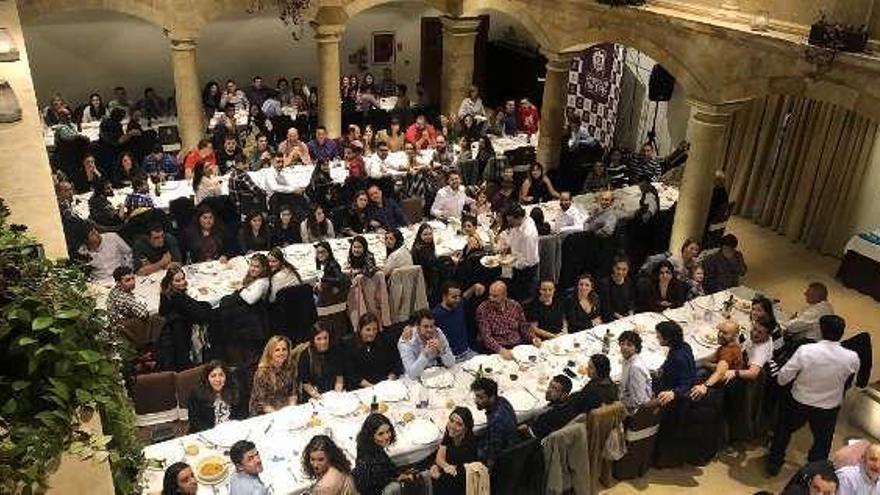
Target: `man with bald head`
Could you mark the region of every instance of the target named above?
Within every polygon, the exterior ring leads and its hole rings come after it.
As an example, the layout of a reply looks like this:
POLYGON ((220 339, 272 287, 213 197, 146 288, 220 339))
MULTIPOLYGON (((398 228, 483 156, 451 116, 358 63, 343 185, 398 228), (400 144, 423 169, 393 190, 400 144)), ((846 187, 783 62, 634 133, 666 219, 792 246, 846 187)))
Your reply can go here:
POLYGON ((290 127, 287 132, 287 138, 279 144, 278 149, 284 156, 284 162, 286 166, 294 163, 301 163, 308 166, 312 162, 308 146, 300 140, 298 129, 295 127, 290 127))
POLYGON ((838 490, 838 494, 843 495, 872 495, 880 493, 880 443, 871 443, 867 448, 858 464, 840 467, 836 472, 839 481, 838 490))
POLYGON ((822 316, 834 314, 834 310, 828 299, 828 289, 822 282, 811 282, 804 292, 804 298, 807 305, 804 309, 794 314, 788 321, 780 322, 784 337, 788 340, 796 340, 807 339, 815 341, 821 340, 821 332, 819 326, 819 320, 822 316))
POLYGON ((489 286, 489 298, 478 306, 476 313, 477 329, 477 340, 487 351, 498 354, 505 359, 513 359, 510 349, 518 345, 531 343, 537 346, 541 345, 541 340, 532 333, 530 326, 526 320, 523 310, 519 303, 507 297, 507 288, 504 282, 498 280, 489 286))
POLYGON ((692 387, 690 396, 693 401, 705 396, 710 388, 719 383, 723 383, 727 370, 739 370, 744 368, 743 354, 738 340, 740 331, 739 324, 732 320, 725 320, 717 326, 719 347, 709 362, 705 366, 714 372, 702 383, 692 387))
POLYGON ((584 232, 592 232, 601 237, 610 237, 614 234, 618 220, 616 211, 613 207, 614 199, 614 192, 606 190, 600 193, 598 198, 599 208, 588 218, 584 224, 584 232))

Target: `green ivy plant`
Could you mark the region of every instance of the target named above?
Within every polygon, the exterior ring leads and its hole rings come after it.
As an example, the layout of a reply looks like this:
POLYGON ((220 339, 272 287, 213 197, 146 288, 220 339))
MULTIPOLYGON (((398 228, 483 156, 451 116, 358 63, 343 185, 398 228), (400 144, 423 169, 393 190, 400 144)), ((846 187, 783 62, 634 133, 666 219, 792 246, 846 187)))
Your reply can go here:
POLYGON ((0 197, 0 347, 5 350, 0 363, 0 493, 28 495, 46 490, 46 477, 57 469, 61 455, 65 451, 87 458, 110 461, 116 494, 130 495, 139 491, 138 481, 143 464, 142 446, 137 438, 133 407, 123 384, 118 363, 109 359, 111 343, 106 341, 107 314, 96 309, 94 299, 87 294, 85 278, 80 270, 61 261, 46 260, 39 245, 25 233, 26 227, 7 223, 9 212, 0 197), (95 413, 100 414, 105 434, 93 434, 78 426, 95 413))

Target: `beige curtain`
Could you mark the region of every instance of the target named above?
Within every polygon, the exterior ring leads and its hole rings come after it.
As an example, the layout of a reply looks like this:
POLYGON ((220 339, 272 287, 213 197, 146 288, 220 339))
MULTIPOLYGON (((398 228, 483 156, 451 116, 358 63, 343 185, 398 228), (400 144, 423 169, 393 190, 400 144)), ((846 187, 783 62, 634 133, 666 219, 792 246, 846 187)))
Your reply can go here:
POLYGON ((856 113, 831 104, 794 96, 775 95, 753 100, 735 114, 727 132, 724 162, 724 169, 730 181, 730 198, 736 205, 736 213, 823 253, 839 256, 852 230, 852 215, 860 184, 868 167, 878 124, 856 113))

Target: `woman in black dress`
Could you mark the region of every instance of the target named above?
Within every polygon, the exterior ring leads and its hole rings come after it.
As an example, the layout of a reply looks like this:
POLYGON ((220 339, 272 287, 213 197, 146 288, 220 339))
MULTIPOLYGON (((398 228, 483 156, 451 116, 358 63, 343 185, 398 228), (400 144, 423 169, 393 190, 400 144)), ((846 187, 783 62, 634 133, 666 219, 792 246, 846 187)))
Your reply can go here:
POLYGON ((466 493, 466 475, 463 465, 477 461, 477 445, 473 430, 473 418, 469 409, 465 407, 456 407, 449 416, 445 434, 435 455, 434 463, 430 469, 430 475, 434 479, 433 492, 437 495, 462 495, 466 493))
MULTIPOLYGON (((346 301, 347 296, 350 285, 350 279, 344 274, 340 265, 335 258, 331 247, 327 241, 321 241, 315 245, 316 265, 317 269, 323 271, 320 281, 315 285, 314 289, 317 296, 317 306, 320 315, 322 308, 335 306, 346 301)), ((328 329, 334 342, 350 331, 350 324, 347 312, 345 310, 319 317, 319 321, 328 329)))
POLYGON ((379 413, 372 413, 365 420, 357 436, 357 457, 353 474, 357 490, 360 495, 380 495, 390 483, 410 478, 410 475, 398 475, 397 469, 391 460, 386 451, 396 440, 396 434, 393 426, 387 417, 379 413))
POLYGON ((349 390, 369 387, 388 379, 394 380, 402 373, 402 366, 399 353, 394 345, 384 335, 380 334, 380 325, 377 317, 371 313, 366 313, 359 320, 357 333, 354 339, 346 345, 344 356, 346 383, 349 390))
POLYGON ((520 204, 535 204, 545 202, 559 198, 559 194, 554 187, 549 179, 544 173, 542 165, 538 163, 532 163, 528 177, 522 183, 520 191, 520 204))
POLYGON ((186 274, 181 265, 177 263, 170 263, 160 284, 161 295, 160 296, 159 313, 165 320, 160 336, 160 349, 159 354, 160 368, 164 370, 183 370, 192 366, 190 355, 193 327, 208 323, 212 318, 212 308, 209 303, 202 301, 197 301, 187 294, 187 283, 186 274))
POLYGON ((197 387, 190 396, 188 403, 188 411, 189 433, 194 433, 210 429, 221 423, 233 420, 245 419, 247 415, 240 400, 240 395, 232 373, 222 361, 216 360, 210 362, 205 368, 204 373, 197 387))
POLYGON ((238 234, 238 242, 242 253, 247 254, 257 251, 267 251, 270 247, 270 237, 269 232, 262 214, 258 211, 248 211, 244 224, 241 227, 238 234))
POLYGON ((309 398, 319 398, 322 393, 332 390, 340 391, 344 390, 344 385, 342 364, 338 357, 335 349, 331 342, 329 331, 316 324, 313 328, 309 347, 301 354, 298 365, 298 377, 300 381, 304 402, 309 398))
POLYGON ((289 245, 301 243, 302 239, 299 224, 292 206, 285 204, 279 207, 278 222, 273 226, 271 234, 272 247, 285 247, 289 245))
POLYGON ((218 260, 222 263, 227 262, 227 248, 224 241, 224 234, 221 224, 217 219, 213 210, 206 205, 200 205, 196 211, 195 219, 183 234, 190 262, 195 263, 213 260, 218 260))
POLYGON ((368 228, 368 222, 366 216, 366 211, 368 203, 368 197, 366 191, 360 190, 354 194, 351 207, 345 213, 343 219, 343 224, 342 233, 346 236, 352 236, 365 233, 368 228))
POLYGON ((433 230, 428 223, 422 223, 418 229, 411 250, 412 259, 414 264, 421 266, 426 284, 427 296, 430 306, 433 307, 439 303, 440 296, 441 276, 440 263, 436 254, 436 249, 433 234, 433 230))
POLYGON ((649 279, 640 281, 638 291, 638 312, 661 312, 670 308, 676 308, 682 306, 686 300, 687 292, 687 285, 675 276, 675 269, 671 262, 664 260, 656 265, 653 276, 649 279))
POLYGON ((569 331, 573 332, 591 328, 602 323, 599 298, 595 288, 594 278, 589 274, 584 274, 578 277, 576 291, 571 298, 566 309, 566 319, 569 331))

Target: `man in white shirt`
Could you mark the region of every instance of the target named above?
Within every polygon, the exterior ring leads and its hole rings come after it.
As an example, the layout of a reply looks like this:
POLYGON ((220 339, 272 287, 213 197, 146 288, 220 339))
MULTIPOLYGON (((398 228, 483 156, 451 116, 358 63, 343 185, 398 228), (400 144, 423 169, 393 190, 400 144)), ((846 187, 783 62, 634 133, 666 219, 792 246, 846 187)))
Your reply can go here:
POLYGON ((742 370, 727 370, 725 374, 725 381, 737 378, 748 380, 754 380, 759 377, 765 364, 772 358, 773 352, 773 341, 770 335, 773 319, 768 315, 759 315, 753 322, 750 334, 750 338, 743 343, 743 350, 747 358, 748 369, 742 370))
POLYGON ((440 366, 448 368, 452 367, 456 362, 450 346, 444 334, 437 329, 433 313, 427 309, 417 310, 413 317, 413 326, 405 328, 398 342, 398 348, 405 373, 411 380, 418 380, 426 368, 440 366))
POLYGON ((458 172, 452 171, 447 176, 447 185, 441 188, 436 194, 435 199, 430 211, 433 216, 440 219, 446 219, 452 217, 456 218, 460 217, 465 206, 471 205, 475 202, 473 198, 468 197, 463 186, 461 184, 461 178, 458 172))
POLYGON ((586 219, 579 209, 572 204, 571 193, 567 191, 561 191, 559 199, 560 212, 555 222, 555 227, 558 232, 581 230, 586 219))
POLYGON ((276 194, 302 194, 303 190, 295 187, 292 183, 291 179, 285 172, 286 165, 284 155, 279 151, 274 154, 273 159, 272 167, 265 169, 264 176, 264 182, 267 194, 270 198, 276 194))
POLYGON ((101 280, 110 278, 117 267, 131 265, 132 250, 120 236, 114 233, 100 233, 94 223, 90 223, 89 231, 83 244, 79 249, 79 253, 89 260, 85 263, 92 268, 91 278, 95 280, 101 280))
POLYGON ((766 470, 768 475, 775 476, 784 462, 785 453, 792 434, 808 422, 813 436, 813 444, 809 452, 808 461, 827 459, 831 446, 837 418, 847 384, 859 370, 860 362, 856 353, 842 347, 839 342, 845 330, 845 321, 837 315, 824 315, 819 320, 822 341, 800 346, 779 372, 777 378, 778 383, 783 386, 793 382, 790 396, 783 400, 778 422, 767 459, 766 470))
POLYGON ((808 339, 816 341, 820 340, 819 320, 822 316, 834 314, 833 308, 828 301, 828 294, 827 287, 819 282, 811 282, 804 293, 807 307, 793 315, 788 321, 779 323, 787 340, 808 339))
POLYGON ((858 464, 840 467, 836 472, 838 479, 838 494, 843 495, 876 495, 880 494, 880 444, 873 443, 868 446, 863 455, 861 460, 858 464))
POLYGON ((366 163, 367 172, 370 178, 379 179, 388 175, 390 171, 395 169, 391 159, 389 159, 390 154, 389 147, 386 142, 380 142, 376 153, 369 157, 366 163))
POLYGON ((603 191, 599 197, 599 209, 590 217, 584 222, 584 231, 594 233, 598 236, 603 237, 610 237, 615 233, 618 218, 617 213, 613 207, 614 199, 614 195, 612 191, 603 191))
POLYGON ((463 99, 458 110, 458 119, 460 120, 464 118, 464 116, 469 114, 475 117, 480 117, 485 118, 485 110, 481 99, 479 95, 479 89, 474 85, 469 87, 468 96, 463 99))
POLYGON ((508 242, 513 259, 513 277, 511 283, 511 296, 522 304, 529 302, 537 293, 538 281, 539 246, 539 236, 534 222, 531 218, 526 216, 522 206, 514 205, 506 212, 506 217, 509 228, 508 242))

